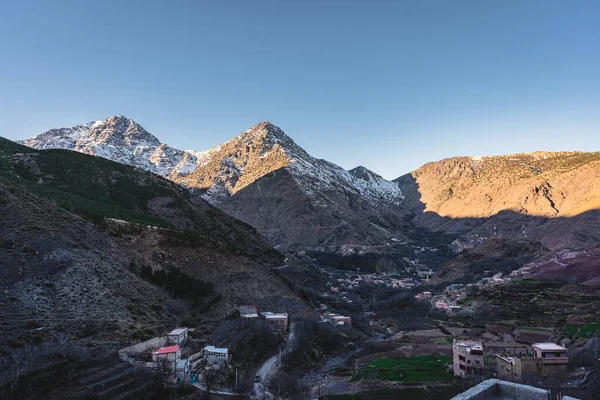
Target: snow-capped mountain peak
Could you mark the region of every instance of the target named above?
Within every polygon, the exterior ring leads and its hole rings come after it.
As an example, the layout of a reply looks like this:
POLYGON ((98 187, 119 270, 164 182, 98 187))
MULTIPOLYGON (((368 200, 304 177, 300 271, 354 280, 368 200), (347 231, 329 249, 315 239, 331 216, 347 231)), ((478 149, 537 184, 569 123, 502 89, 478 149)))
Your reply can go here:
POLYGON ((45 149, 58 148, 76 151, 109 159, 115 161, 145 169, 168 178, 177 168, 181 176, 194 171, 196 164, 196 157, 192 154, 173 148, 161 142, 132 119, 121 116, 111 116, 104 120, 94 121, 68 128, 53 129, 19 143, 38 149, 45 149))
POLYGON ((179 150, 161 142, 133 120, 122 116, 114 116, 102 121, 96 121, 73 127, 49 131, 25 141, 26 145, 39 149, 62 148, 98 156, 151 171, 185 187, 226 212, 250 224, 277 244, 301 248, 305 246, 322 249, 334 249, 341 245, 385 245, 390 237, 401 237, 404 222, 400 206, 404 197, 399 187, 364 167, 358 167, 348 171, 331 162, 313 157, 278 127, 267 121, 261 122, 224 143, 202 152, 179 150))
POLYGON ((67 128, 63 128, 51 129, 35 137, 29 139, 18 141, 18 143, 37 149, 73 149, 77 141, 80 137, 88 132, 90 128, 104 121, 92 121, 87 123, 67 128))
POLYGON ((159 146, 161 143, 157 138, 148 132, 141 126, 131 119, 123 116, 111 116, 105 120, 94 123, 90 128, 85 138, 87 142, 97 145, 103 144, 119 145, 123 145, 131 147, 140 146, 159 146))
POLYGON ((53 129, 21 142, 36 149, 63 148, 101 157, 142 168, 168 178, 191 189, 202 189, 206 198, 217 205, 223 198, 233 194, 268 174, 286 167, 305 193, 312 196, 321 191, 335 189, 362 196, 374 203, 400 204, 403 198, 398 186, 363 167, 347 171, 330 162, 312 157, 281 129, 268 121, 264 121, 243 132, 227 142, 203 152, 178 150, 162 143, 132 119, 121 115, 110 117, 102 121, 95 121, 69 128, 53 129))

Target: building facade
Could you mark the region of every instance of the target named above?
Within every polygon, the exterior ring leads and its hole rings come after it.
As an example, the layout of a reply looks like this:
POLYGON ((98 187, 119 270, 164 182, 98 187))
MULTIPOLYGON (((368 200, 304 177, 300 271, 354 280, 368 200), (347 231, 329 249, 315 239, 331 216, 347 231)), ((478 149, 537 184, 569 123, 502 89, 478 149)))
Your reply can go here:
POLYGON ((351 326, 352 322, 350 317, 340 315, 336 315, 332 317, 332 320, 335 325, 338 325, 351 326))
POLYGON ((483 376, 484 370, 483 343, 479 341, 457 340, 453 340, 453 367, 454 375, 462 377, 475 376, 483 376))
POLYGON ((265 320, 272 326, 276 329, 284 332, 287 331, 288 327, 288 315, 284 313, 280 313, 282 314, 277 314, 265 315, 265 320))
POLYGON ((565 347, 552 343, 537 343, 532 345, 533 356, 525 357, 504 357, 496 354, 497 368, 497 374, 502 379, 518 382, 526 383, 542 381, 556 381, 558 382, 566 380, 568 376, 568 361, 567 350, 565 347))
POLYGON ((238 307, 240 315, 242 316, 249 315, 256 315, 257 317, 258 313, 257 306, 249 305, 242 305, 238 307))
POLYGON ((217 348, 214 346, 205 346, 203 349, 203 355, 206 361, 210 364, 221 364, 229 362, 229 354, 227 348, 217 348))
POLYGON ((187 341, 188 334, 189 330, 187 327, 180 327, 182 328, 177 328, 173 330, 166 335, 166 343, 170 345, 176 345, 183 346, 187 341))

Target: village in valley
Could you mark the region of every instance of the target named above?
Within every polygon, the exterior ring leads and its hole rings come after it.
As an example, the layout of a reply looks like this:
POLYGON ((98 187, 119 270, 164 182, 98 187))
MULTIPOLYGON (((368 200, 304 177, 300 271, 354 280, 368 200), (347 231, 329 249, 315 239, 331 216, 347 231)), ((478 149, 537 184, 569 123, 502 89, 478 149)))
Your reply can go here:
MULTIPOLYGON (((430 275, 416 270, 404 275, 397 273, 364 273, 313 267, 321 275, 323 291, 312 316, 318 323, 345 329, 341 332, 345 350, 337 356, 323 360, 325 367, 298 379, 305 387, 301 398, 317 398, 376 390, 397 390, 401 393, 419 382, 426 383, 433 391, 445 388, 459 395, 468 381, 475 391, 510 390, 517 387, 525 393, 538 390, 564 390, 586 386, 600 377, 599 370, 582 360, 600 358, 600 341, 594 324, 581 324, 579 330, 569 335, 548 323, 525 327, 518 320, 472 324, 476 294, 482 291, 505 290, 507 284, 526 285, 532 266, 526 265, 506 274, 492 274, 474 283, 439 285, 434 289, 418 291, 422 287, 427 289, 430 275), (375 288, 403 293, 403 299, 409 306, 437 312, 438 323, 396 325, 383 315, 377 302, 370 303, 364 294, 375 288), (373 337, 362 336, 363 340, 356 343, 348 342, 352 331, 360 332, 365 321, 373 337), (338 311, 343 309, 352 310, 347 316, 338 311), (592 325, 589 336, 582 332, 592 325), (353 326, 353 318, 357 318, 357 327, 353 326), (415 375, 414 370, 424 371, 415 375)), ((254 369, 251 387, 238 373, 239 364, 233 363, 230 349, 216 346, 197 336, 193 328, 177 327, 165 335, 119 350, 119 356, 122 361, 159 375, 166 385, 191 385, 204 393, 209 392, 226 396, 241 394, 254 398, 279 398, 272 391, 274 378, 284 366, 286 357, 298 347, 295 316, 288 313, 263 310, 254 305, 239 305, 234 313, 240 322, 264 321, 272 331, 281 335, 283 342, 279 348, 273 348, 263 357, 264 363, 254 369)), ((425 321, 424 317, 416 317, 416 321, 425 321)), ((456 397, 467 399, 477 397, 456 397)))
MULTIPOLYGON (((135 367, 144 369, 159 376, 165 384, 174 385, 184 384, 193 386, 204 392, 219 393, 223 395, 237 395, 238 391, 238 383, 237 368, 232 365, 232 355, 228 348, 221 348, 208 344, 203 340, 194 337, 195 328, 177 327, 169 332, 164 336, 150 339, 119 350, 118 354, 120 360, 135 367), (229 375, 235 375, 234 385, 230 385, 229 375)), ((268 311, 259 311, 258 307, 253 305, 242 305, 237 308, 238 318, 242 321, 249 321, 260 320, 265 321, 272 330, 286 336, 287 343, 283 350, 290 351, 290 342, 294 339, 287 313, 275 313, 268 311)), ((256 374, 254 378, 253 392, 255 397, 267 390, 263 379, 268 378, 281 361, 281 348, 278 355, 270 358, 256 374), (272 359, 276 359, 276 363, 268 363, 272 359)), ((352 322, 350 317, 328 312, 322 314, 319 322, 329 324, 333 326, 343 326, 350 327, 352 322)))

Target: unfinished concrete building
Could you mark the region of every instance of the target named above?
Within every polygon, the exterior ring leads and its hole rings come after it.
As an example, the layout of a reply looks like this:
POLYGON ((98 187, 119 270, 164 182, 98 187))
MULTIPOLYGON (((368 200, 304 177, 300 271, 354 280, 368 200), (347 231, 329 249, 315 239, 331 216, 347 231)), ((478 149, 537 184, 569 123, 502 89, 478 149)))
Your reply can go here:
POLYGON ((453 342, 453 365, 454 375, 462 377, 477 376, 483 376, 484 370, 483 343, 479 341, 463 340, 455 340, 453 342))

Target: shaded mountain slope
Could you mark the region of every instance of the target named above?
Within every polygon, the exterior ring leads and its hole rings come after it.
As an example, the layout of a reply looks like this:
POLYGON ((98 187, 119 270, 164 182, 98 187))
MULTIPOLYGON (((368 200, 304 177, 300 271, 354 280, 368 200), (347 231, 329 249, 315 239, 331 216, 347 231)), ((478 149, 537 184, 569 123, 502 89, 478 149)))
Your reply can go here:
POLYGON ((345 246, 362 246, 366 252, 370 247, 388 243, 392 236, 405 239, 404 232, 410 227, 399 210, 376 209, 357 193, 335 189, 323 189, 312 194, 307 194, 288 169, 280 169, 266 176, 220 202, 219 207, 225 211, 245 221, 270 239, 272 243, 276 243, 289 250, 298 250, 307 249, 336 252, 345 246))
POLYGON ((529 154, 479 158, 469 157, 457 157, 427 164, 413 172, 395 180, 405 195, 404 207, 413 212, 412 222, 424 228, 461 235, 453 245, 457 251, 474 246, 491 237, 528 237, 541 242, 550 249, 583 249, 594 245, 600 241, 600 230, 596 222, 599 216, 600 196, 598 189, 600 181, 600 153, 587 153, 567 152, 553 153, 540 152, 529 154))
POLYGON ((490 277, 497 273, 506 274, 549 252, 549 250, 539 243, 529 239, 490 239, 481 244, 462 252, 449 262, 440 267, 430 280, 431 284, 446 283, 471 283, 476 282, 485 277, 490 277))
MULTIPOLYGON (((0 220, 2 243, 2 286, 8 288, 3 295, 4 309, 11 318, 3 318, 2 331, 4 340, 14 332, 15 326, 10 322, 26 323, 28 318, 41 324, 48 333, 64 331, 66 325, 76 330, 84 327, 82 322, 102 320, 121 321, 124 329, 133 317, 124 304, 115 304, 124 300, 155 298, 168 304, 168 300, 159 291, 127 269, 131 256, 109 236, 99 231, 90 223, 62 209, 37 198, 16 187, 0 182, 0 202, 4 218, 0 220)), ((158 324, 164 315, 153 315, 158 324)))
POLYGON ((37 151, 0 138, 0 176, 64 208, 97 222, 107 217, 189 232, 224 247, 230 246, 249 254, 265 256, 270 255, 273 263, 281 262, 281 255, 276 252, 258 236, 253 228, 234 219, 200 199, 191 197, 188 191, 169 181, 142 170, 101 158, 89 156, 75 152, 60 150, 37 151))
MULTIPOLYGON (((94 357, 92 349, 101 349, 103 354, 130 343, 163 334, 174 326, 183 324, 198 328, 200 334, 208 332, 228 315, 235 304, 249 302, 268 305, 291 312, 305 308, 303 302, 271 272, 271 268, 282 265, 283 256, 268 245, 251 228, 198 199, 191 199, 189 192, 166 180, 150 173, 103 159, 61 150, 36 151, 0 138, 0 280, 3 290, 0 294, 0 311, 3 323, 0 329, 0 365, 15 363, 10 355, 23 349, 44 349, 34 367, 41 368, 65 358, 52 352, 66 352, 65 342, 82 362, 94 357), (167 280, 151 279, 143 274, 145 269, 156 274, 162 271, 167 280), (194 285, 201 291, 189 292, 194 285), (177 280, 185 285, 170 285, 177 280)), ((0 384, 13 377, 13 368, 0 375, 0 384)))
POLYGON ((533 279, 555 281, 571 284, 580 284, 588 286, 600 286, 600 248, 596 247, 583 251, 569 251, 565 250, 552 253, 539 258, 528 264, 531 272, 530 277, 533 279))

